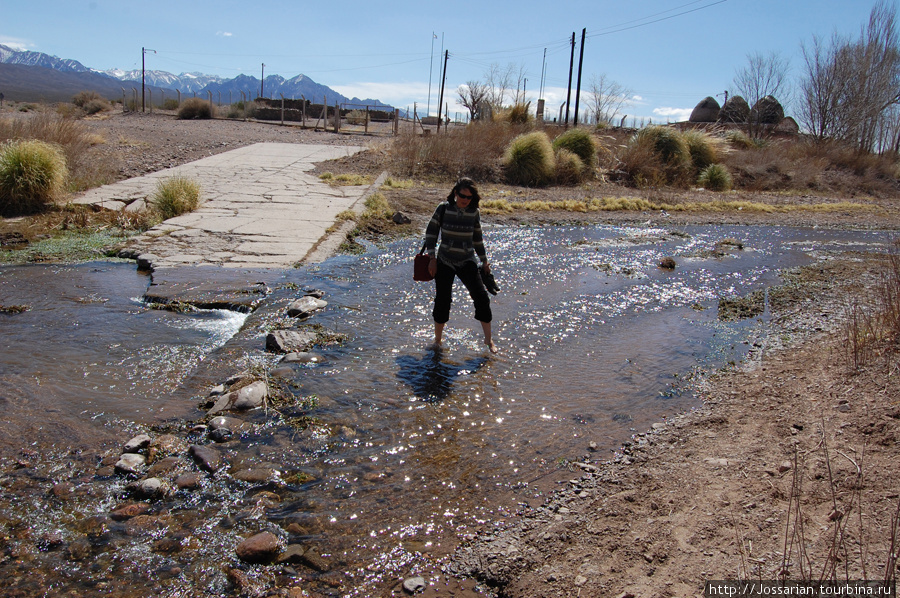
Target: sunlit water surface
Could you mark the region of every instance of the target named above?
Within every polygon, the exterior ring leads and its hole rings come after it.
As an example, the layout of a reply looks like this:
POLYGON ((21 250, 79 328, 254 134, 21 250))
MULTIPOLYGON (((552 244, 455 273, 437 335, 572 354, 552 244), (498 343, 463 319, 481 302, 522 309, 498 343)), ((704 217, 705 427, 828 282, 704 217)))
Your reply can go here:
MULTIPOLYGON (((692 385, 701 374, 743 359, 768 315, 730 324, 717 319, 717 301, 777 283, 777 269, 806 264, 833 251, 882 249, 892 239, 888 233, 753 227, 692 227, 673 229, 569 226, 488 228, 485 239, 502 292, 493 298, 494 332, 502 351, 498 357, 486 353, 468 296, 459 283, 442 353, 431 351, 431 284, 412 282, 411 263, 417 241, 398 242, 359 257, 339 257, 312 268, 283 273, 265 306, 251 317, 222 310, 181 314, 151 309, 140 301, 149 280, 125 263, 0 268, 0 305, 28 304, 27 313, 0 315, 3 352, 0 362, 0 402, 6 413, 0 433, 8 446, 87 443, 157 422, 198 416, 197 403, 219 376, 238 371, 251 360, 274 367, 276 358, 262 353, 264 331, 283 316, 280 306, 309 288, 323 289, 329 307, 309 320, 348 338, 342 345, 322 348, 319 363, 294 367, 289 375, 299 396, 314 400, 311 426, 265 425, 243 446, 244 453, 292 472, 303 472, 308 482, 282 489, 282 503, 266 511, 265 519, 284 528, 294 522, 336 568, 347 572, 351 594, 366 595, 367 587, 404 574, 423 555, 439 558, 482 524, 508 516, 523 502, 537 505, 557 481, 573 477, 567 465, 584 459, 603 460, 632 433, 699 404, 692 385), (672 271, 656 266, 667 255, 679 265, 672 271), (718 244, 725 239, 739 241, 744 248, 718 244), (588 454, 592 441, 601 450, 588 454)), ((209 520, 208 570, 218 571, 217 555, 232 546, 247 529, 222 530, 209 520)), ((205 496, 238 497, 250 489, 223 482, 208 486, 205 496)))

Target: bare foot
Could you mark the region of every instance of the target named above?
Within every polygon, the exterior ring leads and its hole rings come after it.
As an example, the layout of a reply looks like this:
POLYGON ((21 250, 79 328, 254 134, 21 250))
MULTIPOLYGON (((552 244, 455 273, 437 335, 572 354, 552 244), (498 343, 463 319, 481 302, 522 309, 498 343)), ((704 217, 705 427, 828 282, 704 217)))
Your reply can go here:
POLYGON ((499 349, 493 341, 490 341, 485 343, 488 347, 491 353, 495 354, 499 354, 499 349))

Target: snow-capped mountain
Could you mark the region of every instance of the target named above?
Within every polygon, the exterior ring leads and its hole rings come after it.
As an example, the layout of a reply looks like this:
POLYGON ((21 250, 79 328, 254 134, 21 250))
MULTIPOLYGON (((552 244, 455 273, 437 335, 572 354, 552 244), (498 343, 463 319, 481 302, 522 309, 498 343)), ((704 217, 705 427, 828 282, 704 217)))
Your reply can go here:
POLYGON ((28 51, 19 51, 4 45, 0 45, 0 63, 16 64, 28 66, 36 66, 54 69, 63 72, 86 72, 91 70, 75 60, 63 59, 38 52, 28 51))
MULTIPOLYGON (((208 85, 223 81, 223 77, 207 75, 200 73, 183 73, 176 75, 165 71, 155 70, 145 70, 144 79, 146 83, 155 86, 181 91, 185 93, 192 93, 201 91, 208 85)), ((142 77, 142 70, 123 71, 118 68, 99 72, 123 81, 140 81, 142 77)))
MULTIPOLYGON (((321 103, 326 97, 329 104, 361 104, 391 108, 376 99, 348 98, 328 87, 320 84, 302 74, 289 79, 276 75, 267 75, 262 89, 258 78, 242 74, 232 79, 198 73, 182 73, 178 75, 158 70, 145 70, 143 74, 145 84, 149 86, 180 91, 184 94, 195 94, 202 97, 208 93, 224 96, 228 93, 234 101, 241 99, 241 94, 250 99, 257 97, 262 92, 266 97, 294 99, 305 98, 315 103, 321 103)), ((38 52, 16 50, 0 44, 0 63, 16 64, 49 68, 62 72, 93 73, 124 82, 141 82, 143 71, 114 69, 103 71, 87 68, 78 61, 63 59, 38 52)))

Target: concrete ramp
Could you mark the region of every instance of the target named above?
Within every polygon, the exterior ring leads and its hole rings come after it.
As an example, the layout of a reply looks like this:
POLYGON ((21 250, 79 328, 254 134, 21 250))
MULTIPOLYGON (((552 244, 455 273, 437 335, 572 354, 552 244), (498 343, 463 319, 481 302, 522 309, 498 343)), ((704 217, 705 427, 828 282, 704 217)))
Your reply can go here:
POLYGON ((74 201, 114 209, 134 210, 142 208, 155 191, 159 182, 174 176, 183 176, 198 182, 201 188, 201 206, 193 212, 165 221, 130 241, 127 246, 154 269, 182 266, 209 265, 239 268, 289 268, 303 260, 326 234, 340 212, 354 207, 374 186, 330 186, 310 173, 315 163, 351 155, 365 148, 357 146, 342 146, 276 143, 260 143, 230 151, 176 167, 88 191, 74 201))

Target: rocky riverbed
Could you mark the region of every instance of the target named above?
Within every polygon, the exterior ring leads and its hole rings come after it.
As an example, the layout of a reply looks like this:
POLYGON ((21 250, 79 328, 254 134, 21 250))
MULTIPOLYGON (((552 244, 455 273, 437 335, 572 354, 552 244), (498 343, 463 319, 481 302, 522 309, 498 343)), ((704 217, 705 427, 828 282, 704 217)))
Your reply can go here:
MULTIPOLYGON (((853 253, 793 272, 772 306, 770 333, 754 341, 753 357, 703 382, 704 407, 642 430, 611 459, 586 447, 584 459, 569 464, 569 480, 541 505, 528 507, 503 525, 486 524, 453 554, 382 585, 379 595, 470 596, 697 596, 708 579, 803 577, 835 564, 852 578, 879 577, 891 561, 900 489, 894 471, 900 449, 900 394, 896 356, 875 360, 859 371, 850 369, 843 323, 848 303, 873 291, 884 265, 878 256, 853 253)), ((2 586, 8 596, 71 595, 144 596, 164 588, 192 587, 202 595, 339 595, 351 592, 320 547, 308 541, 310 521, 278 521, 277 531, 248 526, 292 501, 300 501, 310 472, 288 470, 253 450, 258 438, 274 426, 298 429, 297 441, 315 444, 316 437, 302 433, 305 408, 271 370, 262 396, 259 376, 237 371, 197 407, 205 412, 225 398, 229 409, 190 421, 179 421, 98 441, 98 446, 43 453, 26 446, 0 460, 0 534, 2 586), (234 408, 239 400, 251 407, 259 397, 283 397, 273 410, 234 408), (128 571, 135 551, 149 551, 147 570, 128 571), (34 566, 51 555, 58 564, 53 570, 34 566), (60 514, 53 522, 34 515, 36 509, 60 514), (216 569, 192 567, 199 561, 219 563, 216 569)), ((133 176, 256 141, 289 140, 359 144, 359 139, 255 123, 180 121, 165 116, 118 115, 92 124, 108 139, 107 149, 122 159, 121 176, 133 176)), ((496 220, 529 222, 581 219, 677 219, 784 224, 782 214, 606 214, 594 216, 522 212, 496 220)), ((898 228, 892 198, 877 200, 884 209, 844 214, 805 212, 793 215, 796 224, 898 228)), ((427 217, 429 207, 446 194, 445 184, 408 191, 389 191, 389 198, 418 222, 427 217)), ((373 167, 362 159, 326 166, 332 170, 373 167)), ((524 195, 538 197, 552 191, 528 190, 524 195)))

